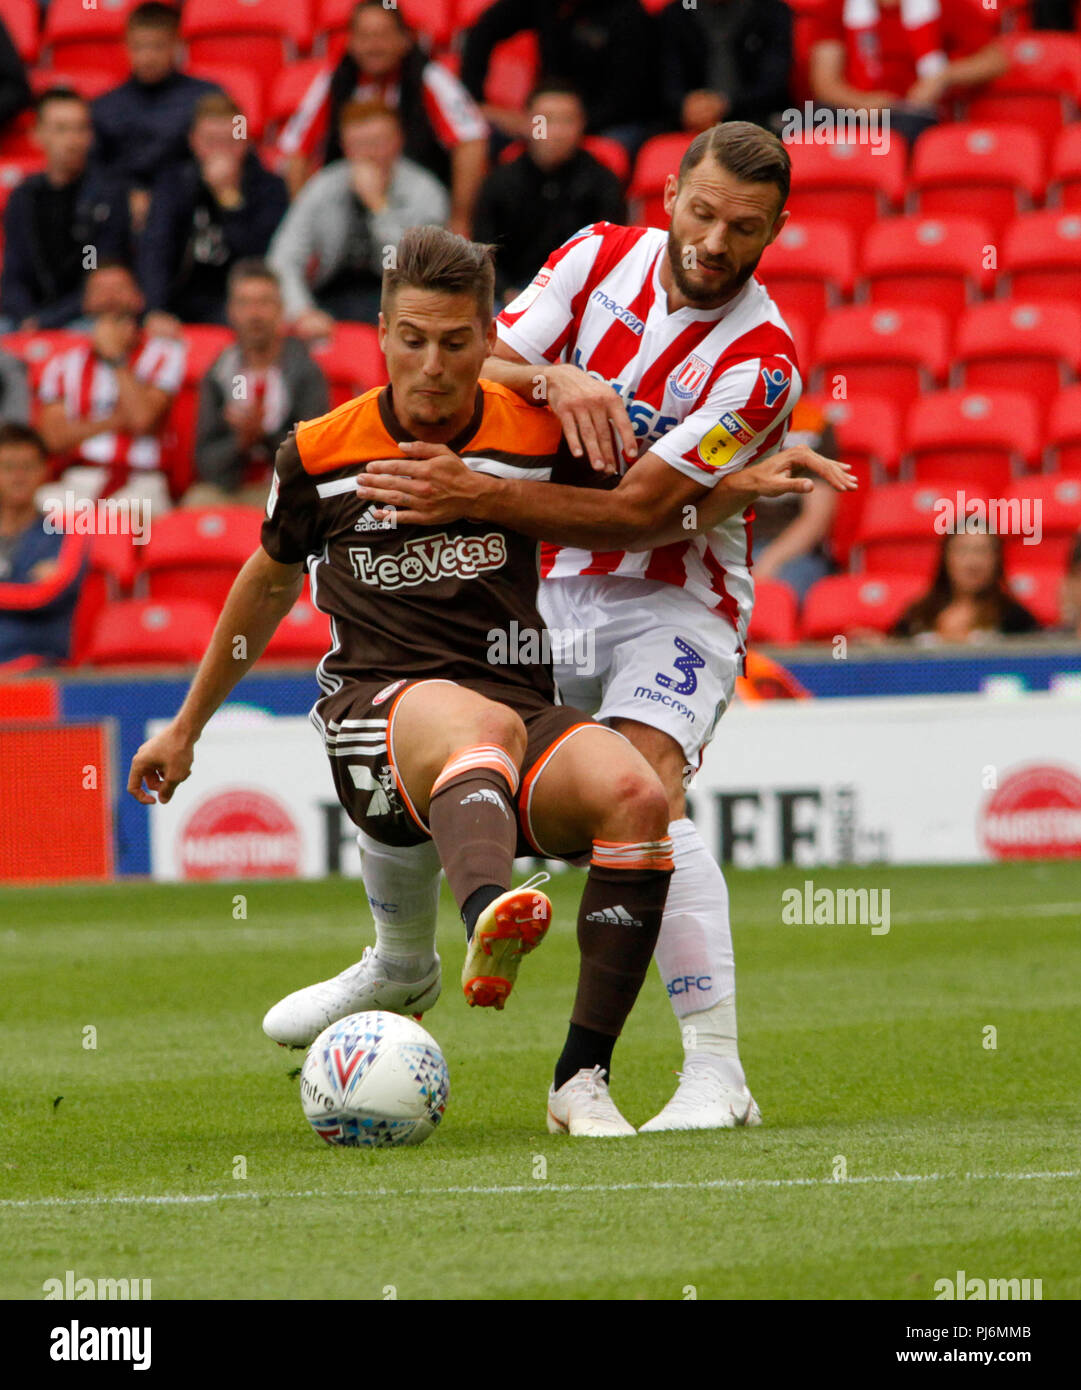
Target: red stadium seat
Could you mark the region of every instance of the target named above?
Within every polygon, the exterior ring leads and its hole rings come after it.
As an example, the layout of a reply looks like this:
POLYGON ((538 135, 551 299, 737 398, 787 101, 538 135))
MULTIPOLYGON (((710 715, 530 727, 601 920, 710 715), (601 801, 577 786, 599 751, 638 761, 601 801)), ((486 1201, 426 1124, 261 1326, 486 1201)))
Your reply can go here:
POLYGON ((313 666, 326 654, 331 645, 331 634, 328 616, 314 607, 307 595, 301 597, 282 621, 271 638, 261 659, 266 662, 281 661, 302 661, 313 666))
POLYGON ((37 68, 29 74, 30 84, 35 96, 54 88, 68 88, 75 91, 87 101, 92 101, 117 85, 117 74, 110 70, 80 66, 69 69, 37 68))
MULTIPOLYGON (((452 42, 457 28, 467 23, 456 12, 458 0, 395 0, 395 5, 405 22, 431 51, 445 48, 452 42)), ((315 0, 315 34, 346 30, 357 0, 315 0)))
POLYGON ((911 575, 839 575, 826 577, 816 582, 805 596, 801 624, 801 636, 807 640, 828 640, 838 635, 851 634, 864 630, 888 633, 906 610, 925 590, 925 582, 911 575))
POLYGON ((789 221, 774 242, 765 249, 757 274, 785 314, 790 310, 801 316, 814 332, 828 309, 836 307, 851 293, 855 271, 854 239, 849 228, 842 222, 808 218, 789 221))
POLYGON ((971 306, 959 320, 955 348, 954 384, 971 389, 1014 389, 1020 382, 1026 391, 1049 401, 1063 385, 1071 384, 1081 370, 1081 308, 1067 304, 1011 300, 1002 300, 971 306))
POLYGON ((97 667, 128 666, 157 666, 195 663, 202 657, 216 623, 216 611, 209 603, 194 601, 163 603, 147 600, 129 600, 107 605, 99 615, 86 652, 86 663, 97 667))
POLYGON ((846 462, 862 465, 876 474, 895 474, 899 468, 901 452, 900 443, 901 410, 889 397, 861 394, 851 399, 838 401, 828 399, 823 402, 825 413, 835 429, 841 458, 846 462))
POLYGON ((785 145, 792 161, 791 193, 787 206, 795 219, 818 218, 840 221, 849 226, 858 245, 867 227, 879 217, 898 210, 904 194, 906 159, 904 141, 895 136, 888 146, 877 151, 865 144, 842 142, 819 144, 789 142, 785 145))
POLYGON ((387 383, 386 365, 378 340, 378 331, 374 326, 358 323, 338 322, 330 341, 315 348, 312 354, 322 369, 330 385, 332 408, 355 396, 387 383))
POLYGON ((1047 200, 1048 205, 1072 211, 1081 210, 1081 120, 1064 127, 1056 139, 1051 156, 1047 200))
POLYGON ((1041 443, 1038 406, 1032 397, 1024 393, 1004 390, 987 392, 945 391, 922 396, 913 406, 908 416, 904 447, 912 462, 912 477, 916 482, 958 487, 983 488, 995 494, 1008 487, 1012 474, 1039 465, 1041 443))
POLYGON ((275 134, 280 133, 281 129, 293 115, 316 78, 325 73, 329 76, 327 61, 320 59, 308 59, 297 63, 291 63, 279 73, 268 94, 267 102, 268 124, 275 134))
POLYGON ((1005 36, 1002 40, 1010 61, 1010 69, 967 103, 966 119, 978 121, 997 120, 1017 120, 1047 137, 1053 136, 1064 123, 1076 117, 1081 96, 1081 38, 1074 34, 1042 32, 1005 36))
POLYGON ((1002 496, 1007 503, 1016 501, 1031 508, 1028 517, 1029 524, 1037 520, 1042 535, 1038 544, 1026 543, 1027 538, 1017 532, 1027 523, 1024 511, 1015 517, 1005 544, 1007 565, 1013 568, 1057 567, 1064 570, 1081 526, 1081 478, 1072 476, 1038 475, 1016 480, 1002 496))
POLYGON ((39 17, 40 11, 38 0, 4 0, 3 21, 16 50, 28 68, 36 61, 39 49, 39 17))
POLYGON ((663 208, 663 192, 667 176, 678 172, 679 163, 694 137, 685 133, 675 133, 655 136, 645 141, 637 153, 627 196, 638 210, 632 209, 632 220, 638 225, 647 225, 667 228, 669 219, 663 208))
POLYGON ((1054 469, 1064 473, 1081 473, 1081 386, 1074 386, 1058 394, 1052 403, 1048 423, 1047 435, 1048 457, 1054 469))
POLYGON ((234 102, 247 119, 247 136, 252 141, 261 139, 265 126, 265 104, 263 84, 257 75, 244 66, 234 63, 204 61, 192 63, 188 69, 191 75, 212 82, 222 89, 234 102))
POLYGON ((284 64, 310 48, 313 30, 313 0, 186 0, 182 13, 181 33, 186 41, 190 63, 234 63, 242 55, 246 67, 259 79, 267 92, 284 64))
POLYGON ((87 67, 111 73, 115 83, 126 79, 130 71, 127 55, 123 40, 126 18, 140 0, 119 0, 87 6, 84 0, 50 0, 45 16, 42 34, 42 50, 51 65, 60 69, 78 70, 87 67))
POLYGON ((837 309, 826 316, 817 335, 814 358, 817 378, 815 389, 836 398, 839 378, 843 378, 844 398, 851 399, 865 393, 889 396, 902 407, 943 380, 947 366, 948 326, 945 316, 935 309, 863 306, 837 309))
POLYGON ((1063 578, 1063 569, 1055 567, 1024 568, 1019 566, 1010 569, 1006 576, 1008 586, 1014 597, 1028 609, 1044 627, 1054 627, 1060 622, 1063 578))
POLYGON ((977 219, 953 216, 933 217, 916 216, 884 219, 868 229, 864 244, 861 272, 869 300, 876 304, 905 306, 913 304, 940 309, 952 316, 993 288, 994 272, 985 264, 993 251, 991 225, 977 219))
POLYGON ((1006 229, 1001 269, 1006 273, 1000 283, 1002 290, 1018 298, 1068 300, 1081 305, 1081 212, 1054 211, 1033 212, 1019 217, 1006 229))
MULTIPOLYGON (((606 137, 586 136, 583 141, 583 148, 600 163, 616 174, 622 183, 626 184, 630 171, 630 159, 625 147, 617 141, 606 137)), ((526 148, 526 141, 516 140, 505 146, 499 153, 498 160, 500 164, 509 163, 518 158, 526 148)))
POLYGON ((100 613, 106 606, 130 595, 135 576, 137 548, 130 536, 103 532, 92 537, 89 565, 81 587, 72 622, 71 663, 77 665, 85 660, 94 628, 100 613))
POLYGON ((763 643, 789 644, 796 641, 798 633, 798 601, 795 593, 788 584, 773 580, 756 581, 754 603, 749 632, 749 642, 756 644, 763 643))
POLYGON ((524 108, 529 94, 539 74, 539 48, 536 36, 532 31, 525 31, 494 45, 484 85, 484 100, 494 106, 520 110, 524 108))
MULTIPOLYGON (((854 545, 866 573, 911 574, 928 580, 936 565, 949 517, 943 508, 944 494, 942 486, 917 483, 901 483, 878 488, 867 499, 854 545)), ((968 497, 987 497, 987 491, 969 488, 965 492, 968 497)))
POLYGON ((1042 196, 1044 185, 1044 151, 1039 135, 1021 124, 971 124, 957 123, 928 130, 916 143, 909 178, 908 210, 928 216, 957 215, 982 218, 990 223, 997 234, 1017 213, 1031 209, 1042 196))
POLYGON ((150 541, 139 558, 138 592, 152 600, 202 600, 219 609, 240 568, 258 546, 262 514, 258 508, 233 505, 202 509, 177 509, 155 523, 150 541))

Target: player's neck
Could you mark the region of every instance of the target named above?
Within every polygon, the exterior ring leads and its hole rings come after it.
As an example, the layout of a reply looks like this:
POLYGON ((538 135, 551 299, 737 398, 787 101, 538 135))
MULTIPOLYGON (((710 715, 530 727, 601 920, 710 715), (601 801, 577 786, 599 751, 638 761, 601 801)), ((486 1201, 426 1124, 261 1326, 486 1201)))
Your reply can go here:
POLYGON ((428 443, 448 443, 458 437, 469 425, 477 410, 477 402, 474 394, 454 415, 439 423, 429 423, 416 420, 397 405, 391 389, 390 396, 390 410, 402 431, 414 439, 428 443))

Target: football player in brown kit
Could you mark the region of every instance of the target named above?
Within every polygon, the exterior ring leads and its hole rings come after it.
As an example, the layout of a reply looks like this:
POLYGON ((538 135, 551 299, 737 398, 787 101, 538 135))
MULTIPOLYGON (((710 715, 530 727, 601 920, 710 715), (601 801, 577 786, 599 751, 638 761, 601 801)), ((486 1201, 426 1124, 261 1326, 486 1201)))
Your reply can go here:
POLYGON ((391 381, 298 428, 278 452, 260 546, 239 573, 182 707, 169 726, 142 745, 133 760, 127 789, 142 803, 167 802, 192 770, 195 743, 207 721, 260 654, 299 594, 307 567, 313 602, 331 617, 332 647, 317 669, 322 694, 311 715, 323 735, 339 798, 359 829, 365 882, 378 927, 378 950, 334 980, 292 994, 269 1011, 263 1027, 276 1041, 304 1047, 333 1019, 367 1007, 422 1012, 439 994, 439 963, 433 945, 409 941, 409 920, 430 922, 430 903, 409 905, 409 882, 418 846, 431 845, 442 863, 469 936, 462 982, 469 1003, 501 1008, 514 983, 520 958, 540 944, 552 907, 534 882, 511 889, 513 858, 533 854, 590 863, 577 923, 581 963, 571 1023, 548 1098, 548 1129, 591 1136, 635 1134, 607 1092, 613 1046, 640 990, 654 950, 672 868, 666 796, 654 771, 623 736, 556 702, 546 631, 537 609, 537 543, 504 526, 470 522, 398 528, 357 494, 357 477, 369 460, 408 456, 409 441, 445 444, 472 468, 507 477, 546 478, 562 455, 562 430, 557 417, 478 375, 494 344, 492 250, 431 226, 407 232, 384 279, 380 336, 391 381), (513 639, 536 633, 539 660, 513 639), (493 639, 503 636, 503 656, 493 662, 493 639), (233 658, 241 634, 247 657, 233 658))

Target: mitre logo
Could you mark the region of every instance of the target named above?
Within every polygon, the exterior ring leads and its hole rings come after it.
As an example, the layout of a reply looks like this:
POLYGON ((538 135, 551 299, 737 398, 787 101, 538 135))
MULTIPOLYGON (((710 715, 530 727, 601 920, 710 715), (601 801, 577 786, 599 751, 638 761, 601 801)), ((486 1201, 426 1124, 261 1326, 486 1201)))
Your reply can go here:
POLYGON ((364 584, 387 591, 452 577, 471 579, 486 571, 500 568, 507 560, 505 537, 495 532, 478 538, 440 534, 407 541, 400 550, 392 554, 375 553, 368 547, 352 546, 349 550, 354 576, 364 584))

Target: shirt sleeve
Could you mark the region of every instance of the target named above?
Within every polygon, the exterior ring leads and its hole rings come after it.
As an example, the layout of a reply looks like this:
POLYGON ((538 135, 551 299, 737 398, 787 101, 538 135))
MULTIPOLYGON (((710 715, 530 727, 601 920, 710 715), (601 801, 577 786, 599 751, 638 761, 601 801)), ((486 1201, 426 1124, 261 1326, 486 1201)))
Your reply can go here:
POLYGON ((38 398, 40 403, 44 405, 51 405, 61 401, 63 397, 63 374, 65 362, 64 356, 60 355, 51 359, 45 366, 38 389, 38 398))
POLYGON ((152 339, 135 364, 134 373, 137 380, 172 395, 176 394, 182 385, 186 355, 186 346, 168 339, 152 339))
POLYGON ((580 230, 551 255, 529 285, 501 312, 496 321, 498 337, 527 361, 536 365, 562 360, 575 318, 573 300, 585 285, 602 243, 602 236, 597 226, 591 224, 580 230))
POLYGON ((452 149, 464 142, 488 138, 488 126, 479 108, 461 82, 441 63, 433 61, 427 64, 423 73, 423 95, 426 112, 437 137, 445 149, 452 149))
POLYGON ((303 469, 294 430, 278 449, 261 534, 262 547, 271 558, 283 564, 302 563, 322 548, 323 540, 319 526, 319 500, 315 482, 303 469))
POLYGON ((651 446, 650 450, 695 482, 712 487, 721 477, 773 452, 783 443, 789 415, 799 398, 803 385, 794 363, 783 354, 774 353, 749 358, 725 371, 714 384, 702 405, 651 446))

